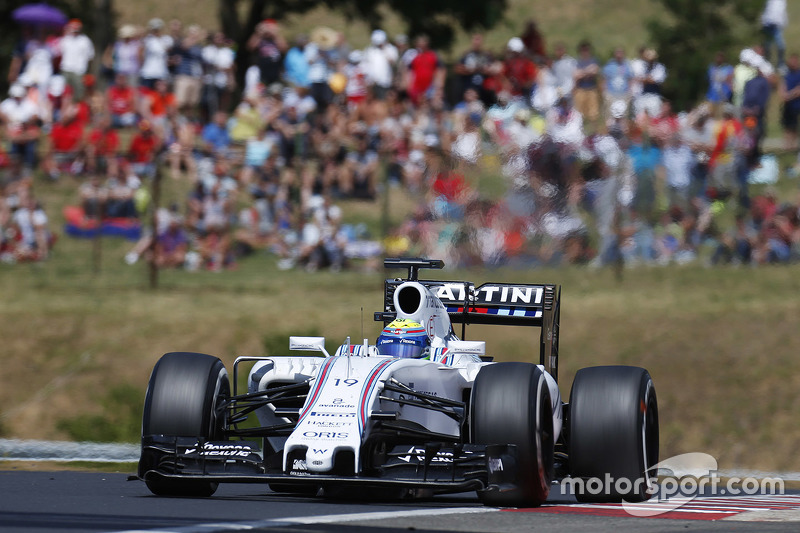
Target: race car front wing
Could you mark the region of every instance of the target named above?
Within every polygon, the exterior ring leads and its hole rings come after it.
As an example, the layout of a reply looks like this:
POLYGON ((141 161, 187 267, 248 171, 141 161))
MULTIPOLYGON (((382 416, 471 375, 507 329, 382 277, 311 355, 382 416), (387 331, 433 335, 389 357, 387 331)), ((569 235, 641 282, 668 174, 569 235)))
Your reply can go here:
POLYGON ((517 469, 516 447, 512 445, 486 445, 429 443, 425 445, 399 445, 386 452, 372 451, 378 454, 384 462, 360 474, 333 473, 321 475, 307 471, 303 460, 291 460, 289 471, 280 471, 280 452, 263 456, 258 443, 251 441, 203 441, 190 437, 171 437, 152 435, 143 440, 143 457, 150 451, 161 458, 158 463, 138 476, 142 480, 168 479, 205 480, 222 483, 274 483, 286 486, 333 488, 362 487, 377 487, 427 491, 431 493, 455 493, 469 491, 509 490, 516 486, 517 469))

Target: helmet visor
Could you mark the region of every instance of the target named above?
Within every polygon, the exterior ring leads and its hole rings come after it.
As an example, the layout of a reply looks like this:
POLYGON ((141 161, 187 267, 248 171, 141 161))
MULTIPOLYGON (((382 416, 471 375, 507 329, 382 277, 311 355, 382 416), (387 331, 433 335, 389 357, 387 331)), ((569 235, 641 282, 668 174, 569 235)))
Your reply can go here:
POLYGON ((399 358, 420 358, 423 354, 425 348, 421 345, 415 344, 408 344, 396 342, 389 342, 377 346, 378 354, 399 358))

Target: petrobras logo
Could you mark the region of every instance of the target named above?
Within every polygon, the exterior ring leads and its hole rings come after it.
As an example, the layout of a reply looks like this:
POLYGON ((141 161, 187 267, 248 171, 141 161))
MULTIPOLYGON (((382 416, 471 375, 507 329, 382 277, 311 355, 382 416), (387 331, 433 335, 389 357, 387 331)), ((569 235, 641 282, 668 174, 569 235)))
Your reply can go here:
POLYGON ((310 414, 311 417, 330 418, 355 418, 357 413, 349 412, 332 412, 316 411, 312 411, 310 414))
POLYGON ((196 454, 207 457, 248 457, 257 450, 246 444, 232 444, 210 443, 204 443, 201 448, 197 443, 194 448, 189 448, 185 450, 186 454, 196 454))
MULTIPOLYGON (((413 458, 422 463, 425 459, 425 449, 412 446, 407 452, 407 455, 398 457, 401 461, 409 463, 413 458)), ((453 452, 440 451, 431 459, 431 463, 453 463, 453 452)))
POLYGON ((491 456, 488 460, 488 466, 489 472, 493 474, 500 471, 504 471, 503 463, 501 458, 491 458, 491 456))
POLYGON ((443 309, 445 305, 443 305, 438 297, 434 297, 429 294, 425 298, 425 304, 426 308, 431 309, 443 309))

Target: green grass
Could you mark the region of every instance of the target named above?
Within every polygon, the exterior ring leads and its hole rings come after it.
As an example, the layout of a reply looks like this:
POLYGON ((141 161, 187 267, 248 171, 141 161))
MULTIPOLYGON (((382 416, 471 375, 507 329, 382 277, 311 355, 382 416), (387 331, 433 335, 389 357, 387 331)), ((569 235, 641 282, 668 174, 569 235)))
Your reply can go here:
MULTIPOLYGON (((656 0, 572 0, 568 2, 550 2, 543 0, 508 0, 508 9, 504 20, 486 33, 486 46, 493 50, 501 51, 511 36, 521 34, 528 20, 535 20, 549 45, 557 41, 564 41, 572 51, 581 39, 590 39, 600 56, 608 57, 615 46, 623 46, 631 53, 648 43, 647 20, 666 16, 656 0)), ((144 25, 155 14, 165 19, 178 18, 186 25, 195 23, 207 28, 218 28, 218 0, 177 0, 167 3, 150 0, 140 0, 135 2, 117 2, 118 22, 144 25)), ((302 16, 293 15, 282 22, 286 36, 291 37, 298 33, 308 33, 317 25, 327 25, 343 33, 354 47, 365 47, 369 40, 369 26, 359 21, 347 21, 337 13, 320 7, 302 16)), ((444 51, 447 58, 452 59, 468 48, 469 34, 459 30, 451 51, 444 51)), ((800 46, 800 26, 791 23, 786 30, 787 47, 791 50, 800 46)), ((390 36, 405 32, 403 25, 396 17, 387 16, 384 26, 390 36)), ((800 18, 800 10, 789 2, 789 20, 800 18)))
MULTIPOLYGON (((202 351, 220 356, 229 368, 235 356, 285 352, 287 335, 317 333, 329 338, 329 350, 349 336, 377 336, 378 326, 371 322, 371 313, 380 308, 383 274, 278 271, 270 258, 257 257, 242 263, 238 271, 220 274, 165 272, 158 292, 146 289, 144 266, 129 267, 107 255, 108 263, 98 275, 68 271, 61 263, 72 262, 59 249, 49 264, 0 267, 0 286, 5 298, 0 312, 0 336, 4 341, 4 386, 0 391, 4 435, 17 438, 136 440, 137 418, 150 370, 160 355, 173 350, 202 351)), ((566 400, 574 371, 584 366, 599 364, 631 364, 650 369, 660 398, 663 456, 695 450, 715 454, 723 467, 798 469, 793 451, 800 441, 795 422, 800 405, 800 365, 795 317, 800 316, 800 301, 792 297, 800 287, 799 268, 709 269, 694 267, 627 270, 620 281, 609 271, 588 271, 583 269, 446 271, 438 276, 455 279, 561 283, 563 288, 560 390, 566 400)), ((476 327, 467 330, 467 338, 486 338, 488 351, 500 360, 536 360, 537 332, 523 328, 476 327)))

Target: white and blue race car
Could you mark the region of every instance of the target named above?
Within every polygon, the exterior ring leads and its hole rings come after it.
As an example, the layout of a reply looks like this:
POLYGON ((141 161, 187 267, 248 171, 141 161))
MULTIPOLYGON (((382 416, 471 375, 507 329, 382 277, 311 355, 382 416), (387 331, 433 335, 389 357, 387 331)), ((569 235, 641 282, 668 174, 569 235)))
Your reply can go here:
POLYGON ((608 366, 582 368, 574 378, 569 403, 563 402, 558 388, 559 285, 487 283, 479 286, 463 281, 418 280, 419 269, 444 267, 442 261, 419 259, 386 259, 385 268, 407 268, 408 277, 385 280, 384 309, 374 317, 385 325, 376 342, 351 343, 349 338, 330 355, 323 337, 290 337, 290 348, 306 355, 239 357, 234 363, 232 380, 220 359, 209 355, 184 352, 165 353, 153 369, 146 394, 138 475, 156 495, 210 496, 221 482, 263 482, 274 491, 316 495, 406 497, 474 491, 486 505, 529 506, 546 502, 552 484, 566 477, 586 479, 628 479, 630 483, 613 484, 610 491, 577 494, 582 501, 641 500, 649 498, 649 469, 658 462, 658 414, 655 388, 647 371, 638 367, 608 366), (540 327, 538 363, 492 362, 482 341, 464 340, 468 323, 540 327), (237 390, 239 369, 249 366, 246 391, 237 390), (460 338, 452 326, 461 323, 460 338))

